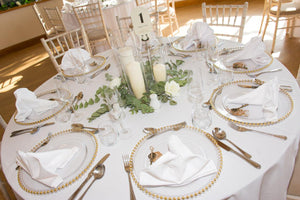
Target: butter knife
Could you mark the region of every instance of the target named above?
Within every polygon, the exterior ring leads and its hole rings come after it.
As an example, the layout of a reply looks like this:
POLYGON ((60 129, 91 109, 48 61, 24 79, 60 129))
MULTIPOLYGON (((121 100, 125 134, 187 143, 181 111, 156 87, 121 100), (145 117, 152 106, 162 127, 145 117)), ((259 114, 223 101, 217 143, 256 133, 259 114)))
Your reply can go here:
POLYGON ((110 64, 108 64, 102 69, 101 69, 93 74, 92 74, 90 78, 92 79, 99 75, 102 71, 105 71, 109 69, 110 68, 110 64))
POLYGON ((218 140, 216 140, 219 146, 226 150, 226 151, 230 151, 234 153, 245 160, 246 161, 256 168, 260 169, 261 167, 262 166, 258 163, 246 157, 233 149, 224 143, 218 140))
MULTIPOLYGON (((259 87, 260 86, 262 85, 250 85, 238 84, 239 87, 246 88, 250 88, 255 89, 259 87)), ((292 92, 292 87, 287 85, 280 85, 280 89, 287 90, 285 91, 292 92)))
POLYGON ((79 187, 72 195, 68 200, 71 200, 75 198, 76 196, 87 182, 93 175, 93 172, 96 167, 97 166, 104 163, 104 162, 110 155, 111 154, 106 154, 105 156, 101 158, 99 162, 91 169, 87 177, 86 178, 79 187))
POLYGON ((151 134, 147 139, 149 139, 159 134, 164 133, 171 130, 175 130, 176 131, 182 128, 186 125, 186 122, 185 121, 177 124, 176 124, 168 126, 167 127, 162 129, 160 128, 144 128, 143 131, 144 133, 151 134))
POLYGON ((22 129, 14 131, 11 133, 11 137, 13 137, 21 134, 26 133, 32 130, 33 129, 37 128, 38 129, 42 127, 55 124, 55 122, 50 122, 48 123, 43 124, 30 128, 22 129))

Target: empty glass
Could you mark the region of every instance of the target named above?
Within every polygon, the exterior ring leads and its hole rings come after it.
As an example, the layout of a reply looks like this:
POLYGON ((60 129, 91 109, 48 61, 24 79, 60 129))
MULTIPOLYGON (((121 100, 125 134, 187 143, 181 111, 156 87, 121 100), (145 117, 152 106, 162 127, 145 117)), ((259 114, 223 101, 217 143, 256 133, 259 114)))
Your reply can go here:
POLYGON ((104 123, 102 123, 98 125, 99 131, 99 138, 101 143, 106 146, 112 146, 117 143, 118 134, 117 133, 114 129, 112 124, 108 122, 104 123))
POLYGON ((192 112, 192 122, 195 127, 202 129, 207 129, 211 125, 212 121, 210 110, 207 108, 203 108, 201 104, 194 104, 192 112))

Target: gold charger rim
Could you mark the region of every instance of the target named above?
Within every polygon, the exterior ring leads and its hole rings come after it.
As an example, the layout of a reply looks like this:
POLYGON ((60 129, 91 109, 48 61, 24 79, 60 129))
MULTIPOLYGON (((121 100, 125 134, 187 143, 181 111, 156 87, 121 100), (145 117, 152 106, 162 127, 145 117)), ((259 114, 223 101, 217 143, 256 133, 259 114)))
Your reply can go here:
POLYGON ((192 50, 188 50, 180 49, 174 46, 175 43, 179 43, 181 40, 185 38, 185 36, 184 36, 182 37, 181 37, 177 39, 171 43, 173 48, 178 51, 183 52, 196 52, 205 51, 206 49, 207 48, 203 48, 192 50))
POLYGON ((63 76, 68 77, 76 77, 83 76, 87 74, 89 74, 95 72, 101 68, 101 67, 105 65, 106 61, 106 57, 102 56, 98 55, 100 56, 93 56, 90 58, 102 58, 103 60, 103 62, 99 65, 96 67, 95 67, 91 70, 87 72, 83 73, 76 74, 74 75, 66 74, 63 69, 62 71, 61 69, 63 76))
POLYGON ((224 69, 220 67, 214 63, 214 66, 219 69, 223 71, 227 71, 232 72, 237 74, 241 74, 250 73, 257 72, 267 68, 268 67, 273 63, 274 59, 272 55, 266 51, 265 52, 271 59, 269 63, 263 66, 252 70, 238 71, 228 69, 224 69))
MULTIPOLYGON (((152 196, 154 198, 161 199, 176 200, 180 200, 192 198, 200 195, 212 187, 212 185, 216 182, 220 175, 223 167, 223 157, 222 152, 219 146, 213 136, 203 130, 200 129, 192 126, 186 125, 183 127, 188 129, 193 130, 202 134, 208 138, 213 144, 216 148, 218 156, 218 160, 220 161, 220 165, 216 173, 216 176, 208 183, 197 191, 191 194, 187 194, 175 197, 165 196, 153 193, 148 190, 143 186, 139 184, 139 182, 134 174, 134 172, 133 159, 138 148, 142 143, 145 140, 153 134, 150 133, 141 138, 134 147, 130 155, 130 173, 133 180, 137 187, 142 191, 148 195, 152 196)), ((162 131, 173 127, 175 126, 170 125, 172 126, 167 126, 159 128, 158 131, 162 131)))
MULTIPOLYGON (((292 97, 288 93, 286 90, 282 89, 278 90, 282 93, 287 96, 291 104, 291 106, 288 112, 283 116, 274 121, 258 122, 248 122, 236 120, 226 116, 219 112, 214 103, 216 97, 218 94, 216 93, 220 91, 225 87, 231 85, 236 85, 240 83, 255 83, 255 81, 250 79, 251 80, 239 80, 230 82, 223 84, 217 88, 213 90, 213 91, 209 100, 211 106, 214 111, 222 118, 228 121, 238 124, 248 126, 267 126, 272 125, 284 120, 285 119, 290 115, 293 110, 294 106, 294 103, 292 97)), ((263 81, 262 81, 263 83, 265 82, 263 81)))
MULTIPOLYGON (((56 112, 48 116, 36 121, 30 122, 25 122, 17 121, 17 119, 15 118, 17 114, 17 110, 14 114, 13 117, 15 123, 22 125, 31 125, 41 123, 52 118, 58 114, 59 113, 66 108, 69 104, 68 102, 64 102, 66 103, 63 105, 61 109, 60 109, 56 112)), ((40 97, 47 94, 55 93, 57 92, 56 89, 51 89, 53 90, 50 90, 43 92, 37 94, 37 97, 40 97)), ((71 97, 71 93, 70 91, 63 88, 59 88, 65 90, 66 90, 71 97)))
MULTIPOLYGON (((93 139, 95 143, 95 151, 91 159, 91 160, 83 170, 75 177, 71 180, 58 187, 45 190, 33 190, 29 189, 23 184, 20 175, 21 177, 21 172, 22 168, 20 167, 19 167, 17 175, 18 182, 21 188, 25 191, 32 194, 43 195, 53 193, 61 190, 67 187, 73 183, 81 178, 87 171, 92 165, 97 155, 98 149, 99 149, 99 145, 95 135, 90 131, 81 129, 81 130, 77 132, 84 132, 90 135, 93 139)), ((56 133, 51 136, 52 137, 56 137, 63 134, 73 134, 71 133, 75 130, 73 129, 68 129, 56 133)), ((48 138, 46 138, 42 140, 31 149, 30 151, 33 152, 41 146, 48 138)))

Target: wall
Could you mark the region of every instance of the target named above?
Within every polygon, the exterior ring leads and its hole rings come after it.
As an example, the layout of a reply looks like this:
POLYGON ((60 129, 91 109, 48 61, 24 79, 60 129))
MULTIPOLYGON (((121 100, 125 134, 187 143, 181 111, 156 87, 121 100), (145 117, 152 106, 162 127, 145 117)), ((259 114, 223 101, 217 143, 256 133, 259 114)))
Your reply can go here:
MULTIPOLYGON (((0 50, 2 50, 17 44, 40 36, 45 34, 43 28, 38 19, 36 15, 32 6, 29 6, 16 9, 3 13, 0 13, 0 22, 1 26, 0 31, 0 50)), ((40 8, 45 7, 56 7, 54 6, 62 7, 62 0, 48 0, 50 1, 41 2, 37 3, 40 8)))

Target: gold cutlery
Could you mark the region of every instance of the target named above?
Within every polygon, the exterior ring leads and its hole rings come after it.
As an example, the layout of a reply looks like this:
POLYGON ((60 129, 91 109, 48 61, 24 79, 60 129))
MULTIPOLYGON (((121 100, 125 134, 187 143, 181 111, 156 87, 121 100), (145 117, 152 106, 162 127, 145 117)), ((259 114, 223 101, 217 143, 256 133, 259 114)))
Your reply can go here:
POLYGON ((101 159, 91 170, 86 178, 79 187, 71 196, 68 200, 71 200, 75 198, 76 196, 87 182, 93 175, 93 173, 96 167, 104 163, 104 162, 110 155, 111 154, 106 154, 105 156, 101 158, 101 159))
POLYGON ((172 130, 176 131, 181 129, 182 128, 186 125, 186 122, 182 122, 180 123, 168 126, 165 128, 154 128, 150 127, 146 128, 143 129, 143 132, 147 134, 152 134, 151 136, 146 139, 152 138, 152 137, 165 132, 172 130))
POLYGON ((71 123, 71 127, 75 130, 77 130, 88 129, 93 130, 94 135, 95 134, 99 132, 99 130, 104 130, 104 128, 97 128, 91 127, 87 127, 80 123, 73 123, 72 125, 71 123))
POLYGON ((240 47, 225 48, 222 49, 218 51, 219 53, 219 55, 225 55, 233 53, 237 51, 239 51, 243 49, 245 47, 241 46, 238 46, 240 47))
POLYGON ((175 53, 171 51, 168 51, 171 53, 168 55, 174 56, 178 56, 184 58, 190 57, 192 56, 188 54, 176 53, 175 53))
POLYGON ((282 69, 280 68, 276 68, 278 69, 268 70, 270 71, 265 71, 255 74, 247 74, 249 77, 254 78, 255 78, 260 75, 265 73, 269 73, 273 72, 282 71, 282 69))
POLYGON ((222 142, 218 140, 216 141, 218 144, 218 145, 227 151, 230 151, 234 153, 243 159, 256 168, 260 169, 261 167, 262 166, 258 163, 246 157, 242 154, 241 154, 230 147, 222 142))
POLYGON ((104 176, 105 170, 105 166, 103 164, 99 164, 99 166, 98 164, 94 170, 93 170, 92 174, 94 177, 93 181, 90 183, 88 187, 83 194, 82 194, 78 200, 84 199, 83 198, 91 186, 95 181, 96 180, 100 179, 104 176))
POLYGON ((101 69, 90 76, 91 80, 92 79, 99 75, 101 72, 106 71, 110 68, 110 66, 112 65, 108 64, 102 69, 101 69))
POLYGON ((73 106, 77 104, 79 100, 80 101, 83 97, 83 92, 82 91, 78 93, 74 98, 70 106, 69 111, 73 113, 74 113, 74 109, 73 106))
POLYGON ((34 134, 42 127, 55 124, 55 122, 50 122, 48 123, 42 124, 35 127, 23 129, 17 130, 12 132, 10 137, 12 137, 20 135, 25 133, 29 133, 34 134))
MULTIPOLYGON (((252 85, 238 84, 239 87, 246 88, 250 88, 255 89, 261 86, 262 85, 252 85)), ((287 90, 285 91, 292 92, 293 91, 291 86, 285 85, 280 85, 280 89, 287 90)))
POLYGON ((235 147, 243 154, 248 158, 251 158, 252 156, 243 150, 230 140, 226 138, 226 132, 223 130, 217 127, 215 127, 212 132, 212 133, 215 139, 216 138, 218 140, 223 140, 223 139, 227 141, 235 147))
POLYGON ((287 139, 287 136, 282 135, 278 135, 265 132, 257 130, 252 129, 239 126, 231 122, 229 122, 229 126, 235 130, 239 131, 240 132, 253 131, 255 132, 264 134, 272 136, 285 140, 287 139))
POLYGON ((124 167, 125 170, 128 176, 129 181, 130 193, 130 200, 136 200, 136 199, 132 185, 131 179, 130 176, 130 162, 129 155, 127 154, 122 156, 124 167))

